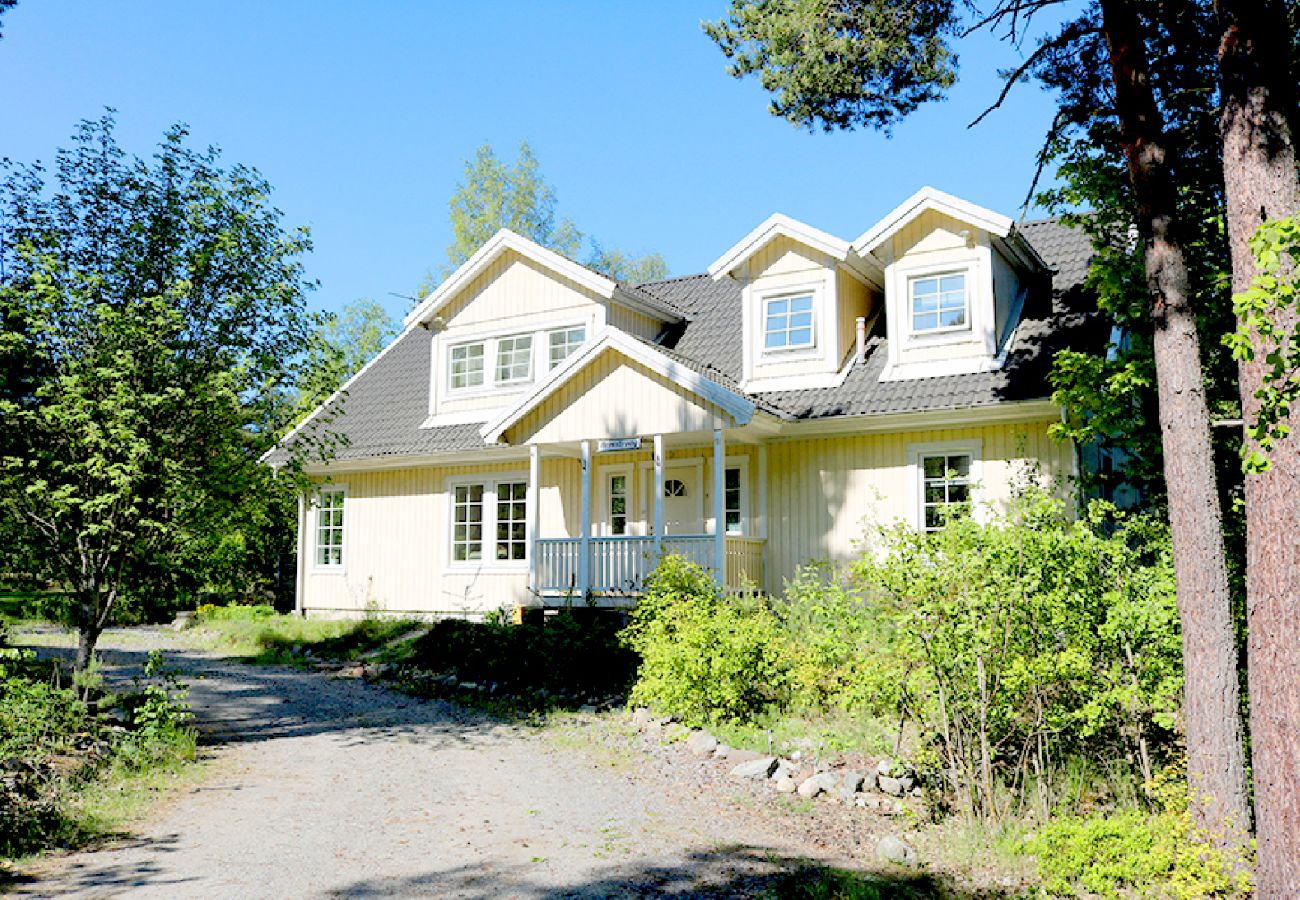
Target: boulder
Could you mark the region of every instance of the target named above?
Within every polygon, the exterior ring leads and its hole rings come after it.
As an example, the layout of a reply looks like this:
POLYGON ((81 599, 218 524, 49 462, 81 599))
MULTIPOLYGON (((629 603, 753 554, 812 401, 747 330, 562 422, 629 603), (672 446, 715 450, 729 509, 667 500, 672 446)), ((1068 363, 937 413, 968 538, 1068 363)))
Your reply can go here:
POLYGON ((802 797, 812 798, 834 787, 837 778, 831 773, 818 773, 807 778, 798 786, 798 792, 802 797))
POLYGON ((787 775, 779 775, 773 779, 773 783, 775 790, 781 793, 792 793, 796 791, 799 786, 799 782, 787 775))
POLYGON ((788 778, 794 778, 798 770, 795 764, 788 760, 780 759, 776 768, 770 776, 774 779, 785 777, 788 778))
POLYGON ((853 802, 856 796, 861 790, 866 778, 865 773, 854 771, 846 771, 840 779, 839 792, 840 799, 847 803, 853 802))
POLYGON ((665 726, 662 731, 662 740, 668 743, 671 743, 683 740, 690 734, 690 729, 679 723, 672 723, 665 726))
POLYGON ((907 844, 897 837, 892 835, 887 835, 879 839, 876 845, 877 855, 882 859, 895 864, 906 866, 915 866, 917 859, 916 852, 907 844))
POLYGON ((738 748, 734 748, 728 747, 726 753, 722 754, 725 759, 736 764, 769 758, 768 756, 759 752, 738 748))
POLYGON ((887 795, 895 797, 902 797, 915 786, 915 778, 909 773, 896 777, 885 775, 877 775, 877 782, 880 790, 887 795))
POLYGON ((651 722, 651 714, 649 709, 644 707, 639 707, 631 714, 631 721, 634 726, 639 729, 643 729, 651 722))
POLYGON ((743 762, 733 768, 730 774, 734 777, 740 779, 767 779, 777 766, 777 758, 770 756, 765 756, 743 762))
POLYGON ((713 758, 718 759, 727 759, 734 749, 725 744, 719 743, 715 748, 712 754, 713 758))
POLYGON ((691 733, 686 740, 687 749, 695 756, 704 757, 712 754, 718 746, 718 742, 716 738, 707 732, 698 730, 691 733))

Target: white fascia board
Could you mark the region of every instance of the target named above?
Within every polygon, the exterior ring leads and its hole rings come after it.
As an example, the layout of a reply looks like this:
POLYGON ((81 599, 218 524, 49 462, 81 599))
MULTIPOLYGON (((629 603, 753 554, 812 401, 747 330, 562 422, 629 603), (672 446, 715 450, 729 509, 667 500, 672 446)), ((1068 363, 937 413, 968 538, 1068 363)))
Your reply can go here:
POLYGON ((1009 401, 992 404, 931 410, 832 417, 781 422, 776 439, 793 440, 826 435, 861 434, 979 426, 984 425, 1059 420, 1062 407, 1048 399, 1021 401, 1009 401))
POLYGON ((295 426, 271 448, 266 451, 259 459, 259 463, 264 462, 274 450, 289 442, 296 436, 327 407, 342 395, 373 366, 377 363, 394 347, 409 334, 412 328, 408 326, 377 354, 348 379, 333 393, 295 426))
POLYGON ((607 299, 612 297, 617 286, 615 282, 591 270, 504 227, 494 235, 403 319, 406 326, 427 322, 442 308, 502 254, 512 250, 607 299))
POLYGON ((680 322, 687 318, 679 311, 667 304, 652 297, 645 293, 634 294, 620 286, 613 297, 614 301, 633 310, 667 322, 680 322))
POLYGON ((853 249, 861 256, 865 257, 871 254, 884 242, 912 220, 928 210, 937 211, 977 227, 999 238, 1005 238, 1011 231, 1014 223, 1010 218, 926 185, 885 216, 853 242, 853 249))
POLYGON ((615 350, 706 400, 731 415, 736 426, 747 424, 757 408, 753 402, 714 382, 647 345, 615 329, 611 328, 598 340, 571 355, 565 362, 555 368, 528 393, 509 409, 483 426, 480 433, 490 446, 499 442, 502 433, 562 386, 572 376, 607 350, 615 350))
POLYGON ((840 262, 846 261, 852 249, 851 245, 846 241, 777 212, 754 229, 709 266, 707 272, 715 280, 724 277, 772 240, 784 236, 828 255, 840 262))

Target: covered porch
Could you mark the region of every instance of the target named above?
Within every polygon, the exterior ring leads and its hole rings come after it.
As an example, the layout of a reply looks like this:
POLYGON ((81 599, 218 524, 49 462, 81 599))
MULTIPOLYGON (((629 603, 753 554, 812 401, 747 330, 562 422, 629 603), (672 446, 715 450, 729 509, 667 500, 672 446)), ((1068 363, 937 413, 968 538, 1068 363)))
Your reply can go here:
POLYGON ((640 343, 609 335, 586 353, 578 353, 538 386, 533 395, 483 429, 487 441, 528 447, 529 455, 525 525, 529 592, 540 605, 591 601, 610 606, 633 600, 643 589, 646 577, 664 556, 677 553, 707 569, 727 591, 765 588, 766 445, 752 421, 754 404, 640 343))

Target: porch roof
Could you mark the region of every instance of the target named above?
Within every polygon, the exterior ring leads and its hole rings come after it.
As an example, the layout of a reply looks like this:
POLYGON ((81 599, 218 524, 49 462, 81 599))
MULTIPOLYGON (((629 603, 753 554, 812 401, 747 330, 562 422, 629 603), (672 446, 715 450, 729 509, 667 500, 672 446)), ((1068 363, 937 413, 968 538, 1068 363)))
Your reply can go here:
POLYGON ((738 427, 750 423, 756 408, 754 402, 649 345, 623 333, 612 330, 568 358, 516 404, 483 426, 480 433, 487 444, 518 443, 537 437, 550 441, 629 436, 738 427))

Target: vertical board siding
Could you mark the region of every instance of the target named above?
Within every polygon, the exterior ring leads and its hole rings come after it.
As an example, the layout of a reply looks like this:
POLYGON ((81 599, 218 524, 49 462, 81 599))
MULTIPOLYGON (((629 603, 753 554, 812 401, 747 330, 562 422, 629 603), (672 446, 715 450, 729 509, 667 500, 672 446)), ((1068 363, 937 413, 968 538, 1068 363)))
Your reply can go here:
POLYGON ((549 320, 570 313, 588 313, 605 302, 594 294, 511 250, 503 254, 463 290, 441 313, 447 324, 447 332, 453 336, 463 330, 482 330, 483 326, 501 323, 505 330, 517 324, 549 320))
POLYGON ((608 324, 623 331, 648 340, 654 340, 663 329, 664 323, 658 319, 628 308, 620 304, 615 303, 608 306, 607 317, 608 324))
POLYGON ((874 530, 912 516, 911 495, 918 488, 909 466, 908 447, 913 444, 978 439, 982 441, 979 501, 1003 508, 1017 485, 1025 480, 1029 466, 1067 498, 1071 493, 1068 481, 1073 472, 1073 448, 1069 443, 1056 441, 1047 434, 1049 421, 968 428, 814 438, 780 441, 769 445, 769 521, 767 551, 767 589, 777 593, 800 566, 813 561, 845 561, 872 549, 874 530))

